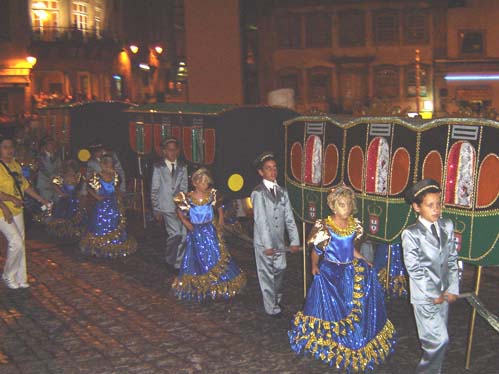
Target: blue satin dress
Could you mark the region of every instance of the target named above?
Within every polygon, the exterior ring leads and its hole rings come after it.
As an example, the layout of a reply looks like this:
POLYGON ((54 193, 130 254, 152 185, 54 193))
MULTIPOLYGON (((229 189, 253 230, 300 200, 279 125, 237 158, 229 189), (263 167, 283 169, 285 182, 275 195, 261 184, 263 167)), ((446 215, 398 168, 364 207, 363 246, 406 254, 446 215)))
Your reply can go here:
POLYGON ((66 196, 60 198, 54 205, 52 212, 52 218, 47 225, 47 229, 49 233, 59 239, 72 240, 76 241, 80 239, 82 233, 85 228, 87 216, 85 211, 80 205, 80 200, 78 196, 78 190, 81 184, 69 184, 64 182, 62 177, 55 177, 52 182, 59 187, 66 196))
POLYGON ((178 207, 186 216, 194 227, 193 231, 187 232, 185 252, 178 277, 173 283, 172 288, 178 298, 199 301, 207 299, 227 299, 235 296, 246 285, 246 277, 229 254, 227 250, 223 239, 213 223, 215 217, 214 212, 221 204, 221 198, 213 188, 205 200, 197 203, 193 201, 189 194, 180 193, 174 199, 178 207))
POLYGON ((307 353, 331 365, 349 372, 353 371, 368 372, 383 361, 393 351, 395 330, 392 324, 387 318, 384 302, 384 296, 376 274, 365 261, 354 258, 354 242, 362 230, 359 222, 352 217, 347 232, 337 233, 323 220, 317 222, 308 241, 314 243, 314 250, 324 257, 319 267, 321 274, 315 275, 307 296, 303 311, 298 312, 295 316, 292 329, 288 332, 291 348, 297 353, 307 353))
POLYGON ((96 193, 105 199, 96 202, 93 211, 89 216, 89 220, 87 230, 80 243, 80 248, 83 254, 92 255, 98 257, 115 258, 127 256, 137 250, 137 243, 135 239, 127 234, 125 212, 117 198, 116 191, 118 184, 118 178, 117 173, 113 181, 106 182, 100 175, 96 174, 90 178, 88 187, 93 189, 96 193))

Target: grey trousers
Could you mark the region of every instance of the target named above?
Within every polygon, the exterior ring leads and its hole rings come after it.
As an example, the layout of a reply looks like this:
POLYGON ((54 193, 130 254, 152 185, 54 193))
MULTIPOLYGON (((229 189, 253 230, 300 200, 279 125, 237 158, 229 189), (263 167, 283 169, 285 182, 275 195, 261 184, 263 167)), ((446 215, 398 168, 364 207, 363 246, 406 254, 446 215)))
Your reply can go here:
POLYGON ((448 313, 449 304, 445 302, 441 304, 413 304, 414 313, 417 326, 419 339, 423 350, 423 355, 415 371, 418 374, 437 374, 441 373, 441 369, 444 359, 446 350, 449 340, 447 329, 448 313))
POLYGON ((262 248, 255 248, 255 254, 257 271, 260 287, 262 292, 264 308, 266 313, 272 315, 280 313, 281 309, 279 305, 282 296, 281 289, 285 268, 286 270, 286 258, 285 254, 280 254, 273 256, 268 256, 263 253, 264 249, 262 248))
POLYGON ((180 268, 183 258, 185 250, 186 229, 175 212, 171 212, 167 213, 162 213, 163 219, 168 237, 167 237, 165 249, 165 259, 167 263, 178 269, 180 268))

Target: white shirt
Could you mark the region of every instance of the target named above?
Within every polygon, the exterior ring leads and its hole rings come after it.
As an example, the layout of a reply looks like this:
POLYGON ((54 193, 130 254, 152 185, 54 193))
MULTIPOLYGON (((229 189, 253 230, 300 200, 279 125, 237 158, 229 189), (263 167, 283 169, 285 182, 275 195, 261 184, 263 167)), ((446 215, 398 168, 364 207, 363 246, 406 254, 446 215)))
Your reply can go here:
POLYGON ((171 174, 172 170, 172 163, 175 167, 175 170, 177 170, 177 160, 173 161, 173 162, 166 159, 165 160, 166 165, 170 172, 171 174))
POLYGON ((418 218, 421 223, 431 232, 432 232, 431 227, 434 223, 438 237, 440 238, 440 231, 439 226, 437 221, 436 221, 433 223, 426 219, 421 216, 418 217, 418 218))
POLYGON ((269 180, 263 179, 263 182, 266 188, 268 188, 271 193, 272 191, 272 189, 277 188, 278 184, 275 182, 269 180))

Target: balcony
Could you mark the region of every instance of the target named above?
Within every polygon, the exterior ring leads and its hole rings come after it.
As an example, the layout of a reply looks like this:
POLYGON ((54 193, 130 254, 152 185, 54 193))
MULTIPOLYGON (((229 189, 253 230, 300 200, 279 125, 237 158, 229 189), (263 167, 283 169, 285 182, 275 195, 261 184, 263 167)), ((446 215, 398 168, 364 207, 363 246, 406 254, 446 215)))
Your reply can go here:
POLYGON ((64 57, 104 59, 113 58, 121 48, 121 44, 113 34, 105 30, 98 31, 95 29, 82 29, 74 27, 45 27, 37 29, 33 29, 31 34, 30 53, 38 57, 49 56, 60 57, 64 57))

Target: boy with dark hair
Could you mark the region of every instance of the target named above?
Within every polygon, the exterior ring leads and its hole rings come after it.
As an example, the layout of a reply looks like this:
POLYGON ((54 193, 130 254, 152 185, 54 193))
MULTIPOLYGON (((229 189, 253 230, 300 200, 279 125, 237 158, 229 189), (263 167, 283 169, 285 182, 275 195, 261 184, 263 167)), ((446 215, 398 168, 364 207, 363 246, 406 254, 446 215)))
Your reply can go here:
POLYGON ((280 303, 282 294, 280 293, 284 272, 286 268, 286 256, 282 251, 285 247, 284 235, 287 230, 290 243, 290 250, 295 252, 300 250, 299 234, 297 229, 287 191, 276 183, 277 173, 277 167, 274 155, 270 152, 264 152, 255 161, 255 166, 262 179, 262 183, 255 187, 251 195, 254 214, 254 245, 258 277, 263 298, 265 312, 269 315, 278 318, 282 316, 280 303))
POLYGON ((419 338, 423 351, 423 355, 416 369, 416 373, 436 374, 440 373, 449 339, 447 329, 448 312, 449 304, 455 301, 459 292, 457 254, 454 238, 454 230, 453 223, 450 219, 440 218, 441 210, 441 189, 437 181, 430 179, 425 179, 420 181, 407 191, 406 200, 419 216, 416 222, 406 228, 402 234, 402 242, 405 266, 409 275, 411 297, 419 338))

